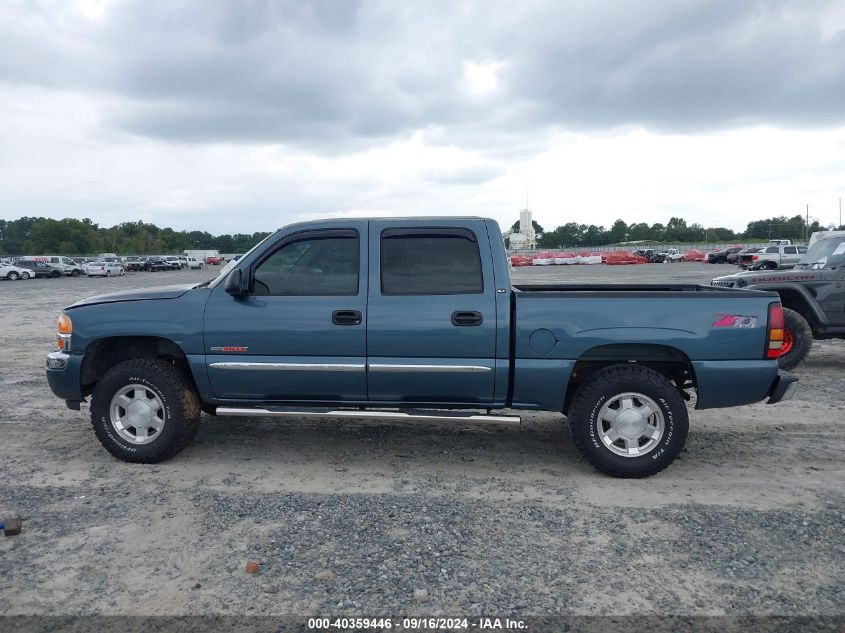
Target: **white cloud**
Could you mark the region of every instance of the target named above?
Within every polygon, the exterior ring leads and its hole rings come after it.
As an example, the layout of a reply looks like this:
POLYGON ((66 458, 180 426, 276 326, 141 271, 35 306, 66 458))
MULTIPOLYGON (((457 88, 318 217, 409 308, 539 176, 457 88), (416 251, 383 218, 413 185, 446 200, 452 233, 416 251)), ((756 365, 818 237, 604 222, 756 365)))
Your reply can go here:
POLYGON ((296 219, 325 215, 486 214, 509 226, 516 218, 529 180, 535 216, 547 228, 570 221, 610 225, 614 220, 664 222, 673 214, 691 221, 740 229, 751 219, 802 212, 805 203, 823 224, 838 220, 837 198, 845 193, 845 43, 841 2, 736 3, 732 0, 640 3, 634 12, 627 2, 564 4, 541 0, 515 5, 483 2, 395 4, 381 1, 326 3, 275 2, 250 4, 250 11, 225 3, 166 3, 42 0, 0 5, 0 204, 0 216, 90 217, 104 225, 140 219, 166 226, 221 232, 267 230, 296 219))
POLYGON ((469 92, 474 95, 483 95, 496 92, 499 86, 498 74, 502 66, 502 63, 484 63, 466 62, 464 65, 464 77, 468 84, 469 92))

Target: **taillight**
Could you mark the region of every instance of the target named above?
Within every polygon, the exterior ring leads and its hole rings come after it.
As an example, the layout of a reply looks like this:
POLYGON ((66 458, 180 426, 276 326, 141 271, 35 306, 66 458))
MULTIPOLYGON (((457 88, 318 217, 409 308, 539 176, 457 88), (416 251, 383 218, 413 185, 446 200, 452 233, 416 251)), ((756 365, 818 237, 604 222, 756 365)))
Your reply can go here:
POLYGON ((759 256, 757 255, 753 255, 751 259, 755 261, 759 259, 759 256))
POLYGON ((781 303, 773 303, 769 305, 768 324, 768 328, 766 354, 766 358, 771 359, 775 359, 780 356, 784 337, 784 313, 781 303))

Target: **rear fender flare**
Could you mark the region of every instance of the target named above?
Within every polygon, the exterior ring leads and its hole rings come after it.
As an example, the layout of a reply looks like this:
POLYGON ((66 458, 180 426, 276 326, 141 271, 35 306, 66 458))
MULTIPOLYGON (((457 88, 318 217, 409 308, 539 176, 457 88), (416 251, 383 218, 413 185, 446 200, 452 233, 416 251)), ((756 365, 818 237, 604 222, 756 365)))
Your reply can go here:
MULTIPOLYGON (((800 284, 792 283, 768 283, 770 284, 763 283, 746 286, 744 289, 778 292, 779 296, 783 290, 799 295, 811 314, 818 324, 822 325, 826 325, 830 322, 824 311, 806 287, 800 284)), ((783 298, 780 299, 784 303, 783 298)))

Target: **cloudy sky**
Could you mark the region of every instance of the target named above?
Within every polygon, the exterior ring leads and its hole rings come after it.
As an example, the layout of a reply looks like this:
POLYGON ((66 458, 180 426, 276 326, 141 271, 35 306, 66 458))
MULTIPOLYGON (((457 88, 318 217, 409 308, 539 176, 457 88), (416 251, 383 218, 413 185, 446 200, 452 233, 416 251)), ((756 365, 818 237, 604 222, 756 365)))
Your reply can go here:
POLYGON ((664 222, 674 214, 712 226, 743 228, 750 219, 809 211, 823 224, 838 222, 838 198, 845 195, 845 0, 690 0, 638 2, 624 0, 416 1, 258 1, 3 0, 0 4, 0 216, 89 217, 106 226, 131 219, 216 233, 268 230, 297 219, 340 215, 474 214, 513 223, 528 194, 536 219, 547 228, 572 221, 610 225, 614 220, 664 222))

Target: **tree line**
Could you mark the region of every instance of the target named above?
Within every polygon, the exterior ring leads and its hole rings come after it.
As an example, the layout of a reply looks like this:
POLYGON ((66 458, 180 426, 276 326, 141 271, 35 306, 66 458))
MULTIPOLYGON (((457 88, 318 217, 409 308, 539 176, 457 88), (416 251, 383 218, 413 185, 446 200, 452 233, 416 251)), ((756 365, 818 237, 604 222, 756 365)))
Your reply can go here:
POLYGON ((88 219, 66 219, 58 220, 40 217, 23 217, 16 220, 0 220, 0 255, 25 255, 46 254, 85 255, 106 252, 143 255, 154 254, 176 254, 193 249, 216 249, 222 253, 243 253, 269 234, 268 232, 258 232, 250 234, 214 235, 204 231, 176 231, 170 228, 160 228, 154 224, 142 222, 125 222, 109 228, 102 227, 88 219))
MULTIPOLYGON (((193 249, 216 249, 222 253, 243 253, 270 233, 264 232, 213 235, 204 231, 176 231, 140 221, 122 223, 112 227, 101 227, 87 218, 58 220, 40 217, 23 217, 16 220, 0 220, 0 255, 66 254, 81 255, 109 252, 125 254, 174 254, 193 249)), ((814 231, 835 227, 823 227, 815 220, 808 227, 802 215, 790 217, 780 216, 749 222, 744 233, 721 227, 706 228, 697 223, 689 224, 682 218, 673 217, 665 224, 627 223, 619 218, 610 228, 589 224, 570 222, 547 232, 535 221, 534 226, 540 248, 553 248, 559 246, 597 246, 636 241, 661 242, 722 242, 767 240, 771 238, 786 238, 801 240, 814 231)), ((511 229, 518 230, 518 222, 511 229)))
MULTIPOLYGON (((813 221, 808 226, 803 216, 797 215, 792 217, 781 216, 752 221, 748 223, 745 231, 739 233, 724 227, 705 227, 698 223, 688 224, 683 218, 673 217, 665 224, 627 223, 623 219, 616 220, 610 228, 573 222, 562 225, 551 231, 545 231, 537 222, 533 222, 538 248, 551 248, 565 246, 599 246, 639 241, 662 243, 690 243, 760 241, 776 238, 803 240, 815 231, 837 228, 833 226, 821 226, 818 221, 813 221)), ((519 231, 519 221, 512 226, 512 231, 519 231)), ((838 228, 845 231, 845 225, 838 228)))

